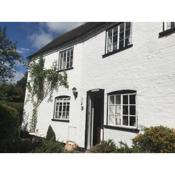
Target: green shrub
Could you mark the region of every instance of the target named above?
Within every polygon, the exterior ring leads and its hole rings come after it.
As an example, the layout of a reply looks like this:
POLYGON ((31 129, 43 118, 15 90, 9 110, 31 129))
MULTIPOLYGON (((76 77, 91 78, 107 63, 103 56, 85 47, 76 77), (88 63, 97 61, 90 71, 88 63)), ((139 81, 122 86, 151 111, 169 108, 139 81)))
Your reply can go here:
POLYGON ((19 137, 19 119, 17 115, 17 111, 13 108, 4 103, 0 102, 0 140, 5 139, 10 139, 12 140, 16 138, 17 137, 19 137))
POLYGON ((175 151, 175 131, 172 129, 165 127, 161 126, 157 126, 155 127, 145 128, 144 133, 142 134, 140 134, 133 139, 133 149, 138 152, 157 153, 174 153, 175 151))
POLYGON ((33 150, 33 153, 63 153, 64 151, 64 144, 51 140, 46 140, 44 138, 37 148, 33 150))
POLYGON ((109 141, 102 141, 101 143, 94 146, 89 150, 89 152, 96 153, 111 153, 116 151, 116 147, 115 143, 111 140, 107 140, 109 141))
POLYGON ((46 138, 47 140, 51 140, 55 141, 56 139, 55 133, 50 125, 49 126, 47 132, 46 138))
POLYGON ((125 143, 123 143, 122 140, 119 144, 119 147, 116 147, 115 153, 133 153, 134 151, 132 147, 130 147, 125 143))
POLYGON ((7 139, 1 140, 0 145, 0 152, 3 153, 25 153, 32 152, 32 151, 36 146, 36 144, 35 143, 31 143, 33 142, 29 139, 23 139, 18 138, 11 140, 7 139))

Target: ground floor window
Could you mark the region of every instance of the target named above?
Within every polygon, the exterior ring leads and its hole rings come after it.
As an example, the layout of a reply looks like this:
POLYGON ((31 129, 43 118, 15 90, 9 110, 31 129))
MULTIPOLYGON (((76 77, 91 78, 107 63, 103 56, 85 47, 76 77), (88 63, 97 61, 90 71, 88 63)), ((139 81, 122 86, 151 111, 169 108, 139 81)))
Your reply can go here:
POLYGON ((61 97, 56 97, 55 100, 54 116, 54 119, 61 120, 69 120, 70 103, 70 97, 68 96, 59 96, 61 97))
POLYGON ((108 94, 108 125, 115 126, 132 127, 136 127, 137 125, 136 105, 136 91, 126 90, 124 91, 117 91, 113 93, 108 94))

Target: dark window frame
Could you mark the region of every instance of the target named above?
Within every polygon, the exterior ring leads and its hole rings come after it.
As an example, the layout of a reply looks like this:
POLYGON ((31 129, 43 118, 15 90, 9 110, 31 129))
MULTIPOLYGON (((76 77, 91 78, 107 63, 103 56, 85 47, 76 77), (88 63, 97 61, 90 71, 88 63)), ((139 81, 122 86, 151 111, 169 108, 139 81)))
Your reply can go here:
POLYGON ((163 22, 162 27, 162 32, 159 33, 159 38, 170 35, 173 33, 175 33, 175 22, 171 22, 171 28, 167 29, 165 29, 165 22, 163 22))
POLYGON ((133 46, 132 41, 132 24, 131 22, 121 22, 117 24, 112 26, 106 30, 105 37, 105 48, 104 52, 106 52, 101 56, 104 58, 111 55, 119 52, 132 47, 133 46), (111 43, 112 51, 107 51, 108 40, 107 37, 108 39, 108 34, 111 29, 112 33, 112 39, 111 43), (123 43, 123 47, 120 46, 121 36, 120 37, 121 31, 118 29, 122 26, 120 25, 123 25, 123 30, 122 30, 124 34, 123 35, 123 40, 122 38, 123 43), (117 29, 117 36, 116 34, 117 39, 116 43, 116 47, 114 50, 114 41, 113 43, 114 36, 113 38, 114 34, 114 32, 115 30, 113 29, 117 29), (126 26, 128 23, 130 24, 129 33, 130 33, 129 36, 126 37, 126 26), (131 42, 126 44, 126 39, 128 39, 128 42, 131 42))

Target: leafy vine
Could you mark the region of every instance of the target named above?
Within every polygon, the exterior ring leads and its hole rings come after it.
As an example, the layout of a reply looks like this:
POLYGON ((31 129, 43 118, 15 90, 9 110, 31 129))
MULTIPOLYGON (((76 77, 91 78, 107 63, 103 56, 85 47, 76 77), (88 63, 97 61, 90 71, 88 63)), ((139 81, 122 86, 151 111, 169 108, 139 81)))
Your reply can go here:
POLYGON ((64 86, 62 87, 68 88, 67 76, 66 72, 63 72, 62 74, 57 71, 57 66, 58 65, 54 64, 51 69, 44 69, 44 60, 42 56, 37 60, 35 61, 30 65, 30 74, 27 86, 28 90, 29 93, 32 100, 33 108, 32 114, 32 118, 30 124, 30 131, 35 133, 37 121, 38 108, 42 101, 49 95, 49 99, 47 100, 51 100, 54 90, 58 90, 59 86, 64 86))

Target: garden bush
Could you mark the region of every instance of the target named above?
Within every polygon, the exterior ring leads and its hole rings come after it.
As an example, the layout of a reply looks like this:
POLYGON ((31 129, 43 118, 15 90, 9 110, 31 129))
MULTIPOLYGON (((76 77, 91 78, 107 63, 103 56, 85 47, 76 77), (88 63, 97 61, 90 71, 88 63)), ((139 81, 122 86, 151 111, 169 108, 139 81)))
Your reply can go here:
POLYGON ((46 138, 47 140, 51 140, 55 141, 56 139, 55 133, 50 125, 49 126, 47 132, 46 138))
POLYGON ((115 143, 111 140, 110 139, 107 141, 102 141, 101 143, 94 146, 89 150, 89 152, 94 153, 111 153, 116 151, 116 147, 115 143))
POLYGON ((31 152, 36 153, 63 153, 64 151, 64 144, 62 143, 51 140, 47 140, 43 139, 39 145, 31 152))
POLYGON ((18 114, 16 110, 13 108, 2 102, 0 102, 0 140, 6 139, 10 139, 12 140, 18 137, 19 137, 19 119, 17 115, 18 114))
POLYGON ((157 126, 155 127, 146 128, 145 127, 144 132, 145 133, 137 135, 133 140, 133 150, 135 150, 135 152, 139 152, 154 153, 174 153, 175 151, 175 131, 172 129, 162 126, 157 126))

